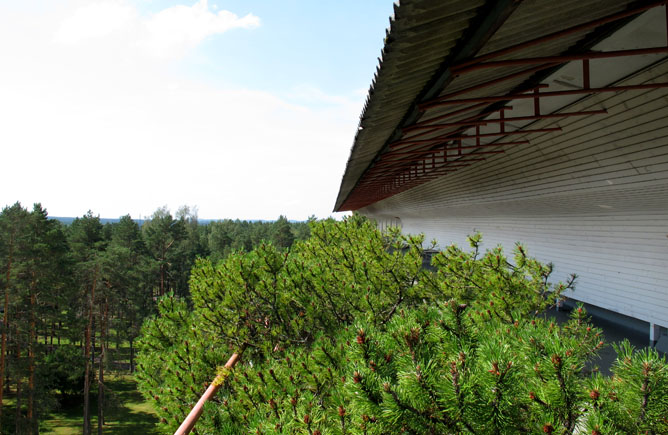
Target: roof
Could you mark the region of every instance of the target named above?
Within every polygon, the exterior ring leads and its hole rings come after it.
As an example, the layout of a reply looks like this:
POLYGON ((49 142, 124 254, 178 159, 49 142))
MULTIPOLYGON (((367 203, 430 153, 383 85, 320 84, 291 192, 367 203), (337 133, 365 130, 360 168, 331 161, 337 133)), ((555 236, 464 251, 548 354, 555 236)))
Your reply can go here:
POLYGON ((405 0, 395 7, 377 69, 366 101, 335 205, 335 211, 355 210, 483 160, 485 154, 502 153, 505 146, 512 146, 514 135, 521 132, 524 140, 530 140, 531 122, 549 116, 580 116, 576 113, 563 113, 568 104, 597 92, 622 92, 628 88, 612 88, 616 82, 665 57, 667 53, 665 2, 633 2, 625 0, 488 0, 405 0), (624 38, 614 36, 643 15, 653 14, 647 20, 658 30, 649 36, 640 32, 624 38))

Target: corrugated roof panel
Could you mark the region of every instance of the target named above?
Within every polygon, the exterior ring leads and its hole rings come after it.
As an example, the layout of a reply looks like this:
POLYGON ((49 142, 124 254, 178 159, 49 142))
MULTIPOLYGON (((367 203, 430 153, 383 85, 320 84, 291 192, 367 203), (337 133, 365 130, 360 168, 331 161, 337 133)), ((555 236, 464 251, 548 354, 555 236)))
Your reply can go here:
POLYGON ((431 0, 403 0, 395 9, 395 16, 390 23, 390 31, 386 38, 386 46, 378 75, 371 89, 360 120, 360 125, 363 129, 357 132, 341 187, 341 194, 346 197, 373 157, 380 151, 388 137, 401 120, 412 103, 416 94, 420 93, 439 68, 443 61, 485 2, 481 0, 455 0, 451 1, 431 0), (408 79, 404 70, 397 67, 415 61, 414 51, 422 50, 426 45, 434 48, 419 53, 418 63, 426 67, 418 71, 412 71, 408 79), (365 129, 374 130, 370 135, 365 129), (433 38, 438 34, 442 38, 433 38))
POLYGON ((561 0, 557 3, 553 0, 524 0, 515 11, 480 51, 479 56, 559 31, 569 27, 575 26, 622 11, 628 7, 632 2, 625 0, 561 0))
MULTIPOLYGON (((450 66, 442 63, 459 43, 465 47, 470 40, 460 40, 465 33, 474 40, 476 27, 471 27, 474 22, 479 27, 491 13, 500 13, 493 8, 501 2, 473 2, 403 1, 395 10, 396 19, 392 22, 384 57, 364 110, 360 124, 364 128, 357 133, 336 204, 337 210, 376 156, 385 151, 389 139, 416 104, 430 81, 434 83, 434 74, 450 66)), ((477 55, 493 52, 626 10, 632 2, 625 0, 565 0, 557 3, 552 0, 526 0, 517 6, 503 23, 478 50, 477 55)), ((584 44, 598 42, 592 37, 600 29, 589 28, 518 50, 494 59, 512 59, 560 55, 575 48, 581 50, 584 44)), ((484 69, 466 72, 448 80, 447 75, 440 96, 446 95, 501 78, 517 72, 532 69, 531 65, 484 69)), ((453 98, 474 98, 478 96, 502 96, 523 89, 534 71, 525 75, 494 83, 479 90, 471 91, 453 98)), ((417 121, 422 122, 433 120, 458 111, 462 106, 435 106, 422 111, 417 121)), ((441 136, 448 131, 465 131, 469 127, 421 134, 421 139, 441 136)), ((469 117, 477 112, 472 111, 452 116, 441 122, 451 122, 469 117)), ((480 105, 490 108, 492 103, 480 105)), ((413 132, 409 135, 413 137, 419 132, 413 132)), ((411 117, 411 123, 417 120, 411 117)))

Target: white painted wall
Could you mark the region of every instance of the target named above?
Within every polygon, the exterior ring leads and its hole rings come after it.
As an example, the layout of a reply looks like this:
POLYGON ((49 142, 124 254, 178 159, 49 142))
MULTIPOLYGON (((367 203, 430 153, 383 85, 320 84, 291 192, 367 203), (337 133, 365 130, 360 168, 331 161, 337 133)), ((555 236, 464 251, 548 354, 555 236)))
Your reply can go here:
MULTIPOLYGON (((453 242, 464 246, 466 234, 481 231, 487 248, 500 243, 509 249, 518 241, 525 243, 532 255, 555 264, 555 279, 564 279, 571 272, 580 276, 573 298, 668 328, 668 88, 592 96, 569 107, 566 111, 608 109, 609 114, 536 122, 530 128, 562 126, 563 132, 528 135, 531 144, 514 147, 501 154, 364 208, 361 212, 384 223, 399 222, 406 233, 425 233, 427 242, 435 237, 442 248, 453 242)), ((664 62, 623 83, 668 82, 668 63, 664 62)))

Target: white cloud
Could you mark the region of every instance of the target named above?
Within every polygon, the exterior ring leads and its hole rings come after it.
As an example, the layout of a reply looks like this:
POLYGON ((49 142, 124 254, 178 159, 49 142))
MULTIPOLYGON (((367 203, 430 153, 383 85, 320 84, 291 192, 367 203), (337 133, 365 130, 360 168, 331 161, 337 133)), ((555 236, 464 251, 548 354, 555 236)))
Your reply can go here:
POLYGON ((260 19, 251 13, 241 17, 227 10, 215 12, 209 9, 208 0, 200 0, 191 6, 179 5, 167 8, 147 17, 141 16, 135 7, 122 0, 103 0, 81 6, 63 20, 54 35, 53 42, 60 44, 79 44, 88 42, 99 44, 101 39, 107 38, 113 42, 117 49, 121 49, 127 52, 138 48, 144 52, 159 58, 177 58, 183 55, 186 51, 195 47, 209 37, 221 34, 236 28, 251 29, 260 26, 260 19))
POLYGON ((220 34, 235 28, 251 29, 260 26, 260 19, 251 13, 241 18, 230 11, 222 10, 216 13, 209 10, 207 0, 201 0, 190 7, 179 5, 161 11, 152 17, 145 24, 148 34, 146 39, 140 42, 141 46, 149 50, 152 54, 162 57, 169 57, 201 42, 209 36, 220 34))
MULTIPOLYGON (((0 142, 3 146, 3 161, 9 162, 0 173, 0 206, 20 200, 25 206, 40 200, 53 216, 81 215, 90 209, 106 218, 128 213, 145 216, 166 203, 173 211, 183 204, 198 205, 201 218, 234 217, 272 219, 286 213, 290 219, 304 219, 313 213, 323 218, 331 212, 347 157, 363 98, 326 95, 314 86, 300 87, 298 98, 248 89, 230 89, 198 81, 165 67, 163 62, 138 51, 130 54, 122 48, 130 47, 141 19, 138 13, 115 21, 117 25, 101 33, 71 31, 68 44, 48 44, 62 27, 62 10, 54 16, 4 18, 0 10, 0 52, 8 54, 0 59, 0 142)), ((188 38, 189 43, 223 28, 216 20, 207 31, 188 38)), ((193 7, 203 8, 202 1, 193 7)))
POLYGON ((63 20, 56 32, 54 36, 54 43, 71 44, 95 38, 103 37, 119 31, 130 24, 137 19, 136 10, 130 6, 117 1, 108 1, 88 4, 75 10, 71 15, 63 20))

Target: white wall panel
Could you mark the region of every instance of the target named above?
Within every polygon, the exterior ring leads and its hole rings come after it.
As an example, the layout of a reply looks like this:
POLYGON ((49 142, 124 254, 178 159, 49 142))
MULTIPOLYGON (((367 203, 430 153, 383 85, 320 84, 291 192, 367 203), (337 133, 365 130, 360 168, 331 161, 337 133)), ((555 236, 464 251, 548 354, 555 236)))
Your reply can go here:
MULTIPOLYGON (((571 272, 579 275, 573 298, 617 312, 668 327, 668 90, 663 89, 594 95, 569 107, 567 111, 607 109, 609 114, 538 121, 531 128, 561 126, 563 132, 526 135, 531 144, 509 147, 506 152, 366 207, 359 211, 386 224, 399 222, 406 233, 425 233, 426 240, 437 239, 441 247, 454 243, 465 246, 467 234, 482 231, 486 248, 502 243, 509 250, 517 240, 526 244, 531 255, 555 265, 555 280, 564 280, 571 272)), ((668 82, 668 65, 663 63, 631 79, 632 84, 653 80, 668 82)))

